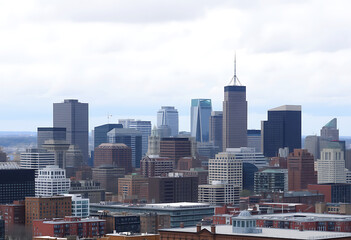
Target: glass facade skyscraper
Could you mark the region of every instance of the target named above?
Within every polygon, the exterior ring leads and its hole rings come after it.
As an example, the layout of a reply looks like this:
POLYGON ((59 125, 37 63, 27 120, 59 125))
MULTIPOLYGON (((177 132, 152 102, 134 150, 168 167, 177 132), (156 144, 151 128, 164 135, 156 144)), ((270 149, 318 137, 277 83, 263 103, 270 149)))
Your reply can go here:
POLYGON ((158 128, 162 126, 162 125, 166 125, 170 127, 171 129, 171 136, 177 136, 179 131, 179 121, 177 108, 176 110, 175 107, 171 106, 162 106, 160 110, 157 113, 157 126, 158 128))
POLYGON ((262 136, 263 152, 266 157, 274 157, 278 155, 279 148, 289 147, 289 152, 293 152, 294 149, 301 149, 301 105, 285 105, 269 110, 268 113, 268 120, 262 122, 262 130, 261 132, 262 136))
POLYGON ((110 131, 115 128, 123 128, 123 125, 121 124, 103 124, 105 125, 98 126, 94 128, 94 149, 98 147, 99 147, 100 144, 105 143, 109 143, 108 137, 107 134, 110 131))
POLYGON ((209 127, 210 129, 209 123, 212 110, 212 108, 211 99, 192 99, 191 104, 191 136, 195 138, 197 142, 208 142, 209 140, 209 127))
POLYGON ((66 139, 68 143, 72 145, 76 145, 81 151, 83 156, 83 160, 86 164, 89 158, 88 149, 88 103, 81 103, 74 99, 65 99, 63 103, 53 103, 53 122, 54 128, 66 128, 66 139))

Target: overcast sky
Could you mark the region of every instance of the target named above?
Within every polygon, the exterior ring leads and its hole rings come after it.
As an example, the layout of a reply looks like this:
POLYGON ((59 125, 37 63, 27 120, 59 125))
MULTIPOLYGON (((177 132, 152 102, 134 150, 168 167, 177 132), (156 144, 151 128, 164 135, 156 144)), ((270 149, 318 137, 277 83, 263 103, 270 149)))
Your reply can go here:
POLYGON ((228 84, 233 74, 233 62, 235 49, 237 54, 237 74, 242 84, 247 86, 247 97, 249 109, 249 128, 260 128, 260 121, 266 119, 268 109, 287 104, 300 104, 303 110, 303 135, 319 133, 320 128, 332 118, 337 116, 341 135, 351 136, 351 29, 351 1, 309 1, 305 0, 285 1, 237 1, 141 0, 95 0, 67 1, 63 0, 23 1, 0 1, 0 110, 0 131, 36 131, 37 126, 52 126, 52 102, 62 102, 64 98, 73 98, 89 103, 90 129, 107 122, 107 115, 112 114, 111 122, 116 122, 120 118, 134 118, 156 122, 156 111, 163 105, 173 105, 178 109, 180 116, 180 130, 190 130, 190 102, 192 98, 211 98, 214 110, 222 110, 223 87, 228 84))

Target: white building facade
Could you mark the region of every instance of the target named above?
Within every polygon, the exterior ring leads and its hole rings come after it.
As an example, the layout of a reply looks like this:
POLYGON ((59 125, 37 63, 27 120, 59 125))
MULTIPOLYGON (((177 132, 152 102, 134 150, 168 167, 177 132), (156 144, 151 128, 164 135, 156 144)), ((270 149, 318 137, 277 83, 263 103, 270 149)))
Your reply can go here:
POLYGON ((70 196, 72 199, 72 216, 81 217, 89 217, 90 213, 90 208, 89 206, 90 202, 89 198, 83 198, 81 194, 64 194, 64 196, 70 196))
POLYGON ((37 197, 42 196, 53 196, 58 195, 67 194, 70 188, 70 179, 66 178, 66 174, 65 170, 58 167, 59 166, 53 165, 55 166, 48 166, 45 168, 39 170, 38 176, 35 180, 35 194, 37 197))
POLYGON ((337 148, 333 149, 330 148, 326 148, 321 151, 321 160, 320 158, 317 162, 318 184, 327 183, 346 183, 345 161, 344 156, 344 152, 340 149, 337 148))
POLYGON ((269 165, 268 160, 261 152, 256 152, 255 148, 243 147, 239 148, 227 148, 226 152, 233 154, 234 154, 236 159, 241 160, 244 162, 254 164, 258 169, 266 167, 269 165))
POLYGON ((29 148, 28 150, 27 148, 25 153, 21 153, 20 158, 20 164, 21 168, 30 169, 36 169, 36 177, 38 174, 38 170, 46 167, 47 166, 51 166, 55 164, 55 155, 53 152, 49 152, 45 149, 29 148))

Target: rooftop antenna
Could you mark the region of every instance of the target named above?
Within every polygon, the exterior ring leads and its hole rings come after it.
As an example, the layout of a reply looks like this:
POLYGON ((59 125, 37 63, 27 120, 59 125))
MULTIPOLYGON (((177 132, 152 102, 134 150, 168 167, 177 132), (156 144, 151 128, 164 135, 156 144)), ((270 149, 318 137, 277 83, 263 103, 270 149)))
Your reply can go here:
POLYGON ((231 85, 232 81, 233 83, 233 85, 236 86, 242 85, 236 74, 236 53, 235 51, 234 60, 234 75, 230 81, 229 85, 231 85))
POLYGON ((112 116, 112 115, 108 113, 107 116, 108 124, 110 120, 110 119, 112 116))

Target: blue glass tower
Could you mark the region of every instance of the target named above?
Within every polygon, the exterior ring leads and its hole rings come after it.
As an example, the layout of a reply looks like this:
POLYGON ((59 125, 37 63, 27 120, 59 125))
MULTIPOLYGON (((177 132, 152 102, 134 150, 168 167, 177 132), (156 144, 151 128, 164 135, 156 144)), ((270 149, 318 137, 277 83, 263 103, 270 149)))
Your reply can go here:
POLYGON ((196 138, 197 143, 198 142, 208 142, 209 140, 209 132, 210 128, 209 123, 212 110, 212 108, 211 99, 192 99, 191 104, 191 136, 196 138))

